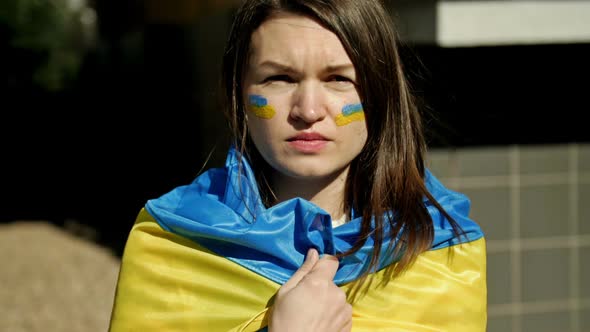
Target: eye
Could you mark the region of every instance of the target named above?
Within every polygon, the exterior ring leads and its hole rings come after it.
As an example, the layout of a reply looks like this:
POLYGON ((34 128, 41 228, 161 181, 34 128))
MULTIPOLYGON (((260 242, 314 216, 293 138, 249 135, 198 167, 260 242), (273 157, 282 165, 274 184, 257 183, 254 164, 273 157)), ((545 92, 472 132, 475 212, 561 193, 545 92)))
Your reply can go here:
POLYGON ((263 83, 293 83, 294 81, 294 79, 287 75, 273 75, 268 77, 263 80, 263 83))
POLYGON ((346 88, 354 87, 356 84, 352 79, 346 76, 338 75, 332 75, 334 76, 330 76, 327 80, 328 83, 333 86, 341 89, 346 88))
POLYGON ((331 77, 331 81, 342 82, 351 82, 352 84, 352 80, 344 76, 339 75, 335 75, 331 77))

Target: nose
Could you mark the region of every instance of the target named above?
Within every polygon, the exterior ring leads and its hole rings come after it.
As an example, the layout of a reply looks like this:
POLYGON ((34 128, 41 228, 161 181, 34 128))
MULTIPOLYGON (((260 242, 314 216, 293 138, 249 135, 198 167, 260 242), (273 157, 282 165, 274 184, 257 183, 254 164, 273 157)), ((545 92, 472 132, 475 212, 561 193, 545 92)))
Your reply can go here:
POLYGON ((293 97, 294 101, 291 109, 290 116, 293 120, 300 121, 310 124, 323 120, 326 116, 327 113, 325 95, 320 86, 311 82, 300 84, 293 97))

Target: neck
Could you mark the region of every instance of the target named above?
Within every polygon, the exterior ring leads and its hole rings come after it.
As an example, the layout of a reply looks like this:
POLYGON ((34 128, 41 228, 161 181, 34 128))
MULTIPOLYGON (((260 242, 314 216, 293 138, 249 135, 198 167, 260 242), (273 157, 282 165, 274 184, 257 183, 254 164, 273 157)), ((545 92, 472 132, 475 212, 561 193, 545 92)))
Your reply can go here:
POLYGON ((342 217, 344 213, 344 194, 345 184, 348 172, 348 167, 346 169, 336 174, 320 178, 307 179, 287 177, 281 174, 274 174, 272 181, 272 185, 277 199, 277 203, 296 197, 301 197, 313 203, 323 209, 330 214, 333 219, 338 219, 342 217))

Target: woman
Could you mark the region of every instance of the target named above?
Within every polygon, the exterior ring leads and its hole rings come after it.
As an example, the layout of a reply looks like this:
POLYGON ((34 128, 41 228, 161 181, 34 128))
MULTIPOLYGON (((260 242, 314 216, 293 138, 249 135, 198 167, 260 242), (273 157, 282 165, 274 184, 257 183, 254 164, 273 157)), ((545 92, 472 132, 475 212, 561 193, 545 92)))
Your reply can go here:
POLYGON ((210 169, 191 182, 147 203, 139 214, 125 247, 111 324, 111 331, 141 330, 180 331, 340 331, 486 331, 485 242, 480 228, 468 218, 469 200, 463 195, 446 189, 424 166, 425 145, 419 116, 405 78, 398 53, 393 26, 383 6, 376 0, 245 0, 237 12, 223 60, 224 109, 228 111, 234 139, 224 168, 210 169))

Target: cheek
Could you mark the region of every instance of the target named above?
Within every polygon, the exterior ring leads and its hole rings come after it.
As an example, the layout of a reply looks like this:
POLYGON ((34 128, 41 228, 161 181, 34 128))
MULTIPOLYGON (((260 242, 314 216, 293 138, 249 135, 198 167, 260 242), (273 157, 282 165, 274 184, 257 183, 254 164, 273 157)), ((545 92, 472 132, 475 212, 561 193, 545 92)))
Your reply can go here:
POLYGON ((266 119, 257 117, 249 117, 247 124, 248 124, 249 133, 255 141, 262 141, 267 139, 270 135, 270 131, 271 127, 270 125, 270 121, 266 119))
POLYGON ((365 119, 364 110, 363 112, 362 104, 358 103, 353 104, 347 104, 342 107, 341 113, 338 114, 335 119, 336 126, 346 126, 351 124, 354 122, 363 122, 364 124, 365 119))
POLYGON ((357 143, 364 146, 366 142, 368 137, 368 133, 364 121, 362 122, 356 122, 347 126, 350 130, 351 134, 351 139, 352 139, 357 143))
POLYGON ((262 119, 271 119, 275 116, 276 112, 275 108, 269 104, 267 99, 263 95, 251 94, 248 97, 248 111, 256 117, 262 119))
POLYGON ((249 112, 249 116, 247 122, 249 134, 256 146, 260 149, 271 145, 276 142, 280 135, 280 130, 282 127, 277 122, 279 118, 277 115, 272 118, 263 118, 255 115, 249 112))
POLYGON ((249 94, 248 97, 247 109, 248 115, 248 125, 251 135, 255 142, 259 142, 264 140, 271 136, 271 130, 274 117, 275 119, 276 111, 272 105, 270 105, 267 98, 261 95, 255 94, 249 94))

